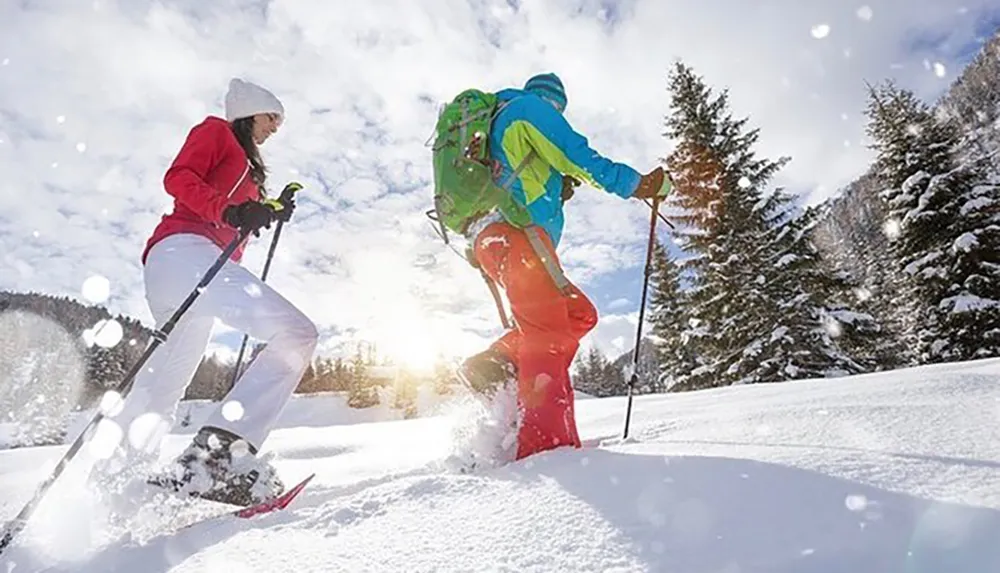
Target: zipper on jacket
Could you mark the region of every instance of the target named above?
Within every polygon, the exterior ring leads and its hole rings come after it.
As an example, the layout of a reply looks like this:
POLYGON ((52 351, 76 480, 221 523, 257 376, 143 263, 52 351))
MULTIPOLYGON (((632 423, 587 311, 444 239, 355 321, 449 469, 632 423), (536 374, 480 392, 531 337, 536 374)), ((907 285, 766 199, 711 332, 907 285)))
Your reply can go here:
MULTIPOLYGON (((227 199, 231 198, 232 196, 242 183, 245 179, 250 170, 252 164, 248 158, 243 172, 240 177, 235 184, 231 189, 227 195, 227 199)), ((221 224, 213 222, 214 228, 222 228, 221 224)))
POLYGON ((232 196, 241 184, 246 177, 250 170, 251 166, 249 159, 248 159, 244 170, 242 174, 236 183, 227 195, 227 199, 232 197, 232 196))

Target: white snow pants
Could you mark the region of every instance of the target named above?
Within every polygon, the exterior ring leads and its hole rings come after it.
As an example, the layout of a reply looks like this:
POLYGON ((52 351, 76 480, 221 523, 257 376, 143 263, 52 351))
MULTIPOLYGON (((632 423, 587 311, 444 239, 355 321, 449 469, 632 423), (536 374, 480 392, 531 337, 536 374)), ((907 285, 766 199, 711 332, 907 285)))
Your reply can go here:
MULTIPOLYGON (((147 454, 155 452, 173 424, 176 408, 194 375, 208 344, 215 319, 256 339, 266 342, 266 346, 204 423, 231 431, 259 450, 270 429, 299 382, 311 359, 317 343, 318 334, 314 323, 282 296, 240 265, 228 260, 178 322, 163 344, 155 350, 144 368, 137 376, 120 413, 110 418, 121 428, 128 443, 123 448, 147 454)), ((144 271, 145 291, 149 307, 158 327, 168 320, 221 254, 222 250, 208 239, 194 234, 175 234, 162 239, 148 253, 144 271)))

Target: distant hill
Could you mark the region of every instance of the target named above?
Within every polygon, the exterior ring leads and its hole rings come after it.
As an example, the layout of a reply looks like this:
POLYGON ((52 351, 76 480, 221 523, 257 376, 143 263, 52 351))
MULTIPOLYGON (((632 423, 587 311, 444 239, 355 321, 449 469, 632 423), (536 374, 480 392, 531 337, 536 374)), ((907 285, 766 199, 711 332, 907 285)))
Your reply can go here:
MULTIPOLYGON (((106 391, 117 388, 148 346, 153 331, 132 317, 111 314, 104 306, 84 304, 67 296, 0 291, 0 442, 34 444, 59 443, 67 412, 94 408, 106 391), (94 332, 108 321, 114 321, 118 326, 106 326, 102 332, 122 333, 109 339, 94 332), (8 433, 26 431, 32 435, 13 438, 8 433)), ((385 358, 376 355, 371 344, 360 344, 354 356, 347 359, 315 356, 299 383, 296 393, 344 392, 349 406, 360 409, 378 405, 386 398, 394 407, 416 416, 418 388, 425 385, 438 394, 450 394, 456 385, 450 369, 442 364, 430 375, 418 376, 387 365, 385 358)), ((221 400, 231 388, 234 364, 212 356, 204 356, 182 400, 221 400)), ((249 347, 240 367, 245 370, 263 346, 249 347)))
MULTIPOLYGON (((881 279, 878 259, 886 250, 888 242, 883 229, 887 217, 878 194, 882 191, 876 174, 870 168, 823 205, 824 216, 814 232, 817 245, 825 255, 842 264, 844 268, 866 283, 873 283, 881 279)), ((967 65, 934 107, 940 118, 958 125, 964 136, 958 155, 965 162, 980 162, 989 167, 994 177, 1000 177, 1000 105, 1000 32, 984 43, 976 57, 967 65)))
MULTIPOLYGON (((136 363, 148 344, 152 331, 134 318, 119 314, 113 316, 104 306, 84 304, 67 296, 59 297, 35 292, 23 293, 0 290, 0 317, 7 316, 6 322, 0 324, 0 343, 8 349, 0 355, 0 387, 12 384, 11 373, 24 366, 24 362, 37 344, 39 336, 53 336, 48 332, 54 324, 61 328, 61 333, 83 361, 83 386, 74 408, 89 408, 109 389, 117 387, 131 366, 136 363), (98 344, 87 345, 88 334, 98 324, 112 319, 121 326, 122 337, 118 343, 106 348, 98 344)), ((227 390, 233 367, 210 356, 203 359, 184 399, 220 398, 227 390)), ((70 351, 64 343, 63 355, 70 351)), ((42 381, 35 381, 34 385, 38 388, 42 381)))

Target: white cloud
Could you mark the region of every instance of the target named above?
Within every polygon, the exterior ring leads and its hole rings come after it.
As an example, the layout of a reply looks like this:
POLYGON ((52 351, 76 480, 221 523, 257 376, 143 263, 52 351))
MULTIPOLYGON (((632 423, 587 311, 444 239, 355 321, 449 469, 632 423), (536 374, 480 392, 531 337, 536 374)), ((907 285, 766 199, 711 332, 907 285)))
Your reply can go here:
MULTIPOLYGON (((864 83, 892 75, 927 98, 938 96, 961 66, 955 59, 960 47, 974 40, 976 24, 996 2, 969 0, 962 8, 934 0, 883 0, 861 7, 833 1, 719 2, 709 11, 693 0, 539 2, 432 0, 382 0, 343 7, 302 0, 218 1, 99 0, 95 2, 41 3, 5 2, 0 9, 0 170, 1 288, 75 295, 91 274, 109 278, 112 310, 150 320, 143 297, 139 257, 147 236, 171 203, 162 189, 162 174, 191 127, 209 113, 219 114, 227 79, 237 74, 267 85, 281 97, 289 114, 284 128, 263 149, 275 189, 294 177, 307 185, 294 221, 283 233, 269 281, 321 325, 324 349, 375 333, 393 352, 471 351, 498 332, 493 302, 477 273, 440 243, 422 212, 430 207, 428 139, 439 103, 465 87, 519 86, 532 72, 559 72, 569 91, 568 119, 603 153, 648 171, 670 148, 661 135, 667 106, 666 73, 674 58, 683 58, 717 88, 730 88, 734 112, 761 128, 760 152, 772 157, 788 154, 794 158, 776 183, 822 198, 858 175, 869 157, 863 129, 864 83), (818 23, 830 27, 821 40, 810 33, 818 23)), ((583 187, 570 205, 562 252, 571 277, 585 289, 606 273, 642 269, 648 209, 583 187)), ((608 343, 632 344, 625 332, 605 336, 622 321, 609 314, 595 336, 608 343)), ((246 265, 259 273, 270 237, 265 235, 247 252, 246 265)), ((610 300, 633 294, 613 293, 599 298, 610 300)))
MULTIPOLYGON (((609 359, 614 359, 634 348, 638 314, 634 312, 623 314, 602 314, 600 324, 581 341, 581 348, 586 349, 594 345, 609 359)), ((644 325, 644 333, 648 331, 649 325, 647 321, 644 325)))

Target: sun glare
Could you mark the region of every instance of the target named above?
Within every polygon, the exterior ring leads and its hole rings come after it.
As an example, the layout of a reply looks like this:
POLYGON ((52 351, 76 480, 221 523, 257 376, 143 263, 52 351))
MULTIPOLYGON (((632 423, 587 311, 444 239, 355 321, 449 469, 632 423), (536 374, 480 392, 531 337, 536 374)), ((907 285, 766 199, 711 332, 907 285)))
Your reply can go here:
POLYGON ((474 352, 482 343, 477 337, 464 331, 456 325, 431 324, 430 320, 413 318, 408 320, 401 320, 371 333, 378 350, 379 357, 386 359, 395 365, 416 374, 431 374, 440 359, 451 361, 474 352))
POLYGON ((462 317, 429 312, 424 303, 407 285, 400 275, 410 272, 415 282, 419 278, 416 272, 404 265, 394 251, 367 253, 363 259, 356 261, 352 270, 359 284, 373 285, 365 289, 370 304, 353 309, 359 324, 355 334, 360 340, 374 344, 378 361, 385 360, 398 367, 419 375, 431 373, 440 359, 451 361, 481 350, 488 342, 466 327, 462 317))

